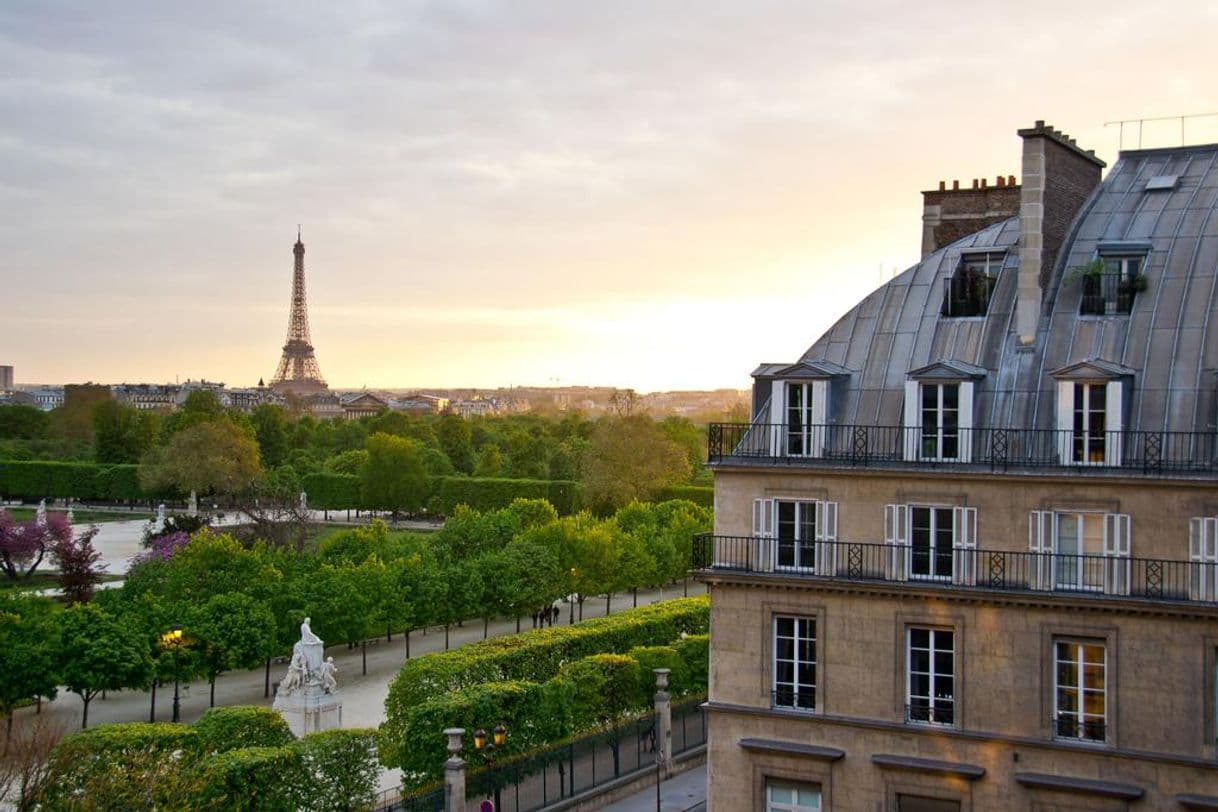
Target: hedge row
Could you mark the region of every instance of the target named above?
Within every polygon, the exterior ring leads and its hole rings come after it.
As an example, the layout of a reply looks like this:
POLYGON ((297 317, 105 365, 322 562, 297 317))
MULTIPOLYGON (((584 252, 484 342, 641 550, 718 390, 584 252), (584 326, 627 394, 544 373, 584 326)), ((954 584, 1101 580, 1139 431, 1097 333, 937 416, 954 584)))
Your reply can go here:
MULTIPOLYGON (((505 725, 509 736, 498 757, 507 759, 551 748, 555 743, 592 730, 616 727, 624 717, 650 709, 655 691, 653 668, 670 668, 670 691, 675 695, 705 692, 709 639, 703 635, 674 641, 673 645, 636 647, 625 654, 599 653, 564 663, 556 675, 543 683, 516 680, 493 682, 467 687, 428 699, 407 709, 400 729, 381 725, 381 752, 384 763, 402 769, 405 786, 420 787, 440 777, 445 756, 444 728, 460 727, 469 731, 489 725, 488 719, 505 725), (689 674, 702 674, 701 683, 689 680, 689 674)), ((468 736, 465 747, 472 749, 468 736)))
MULTIPOLYGON (((446 515, 451 514, 460 503, 482 512, 508 507, 517 498, 548 500, 561 516, 577 512, 581 505, 581 489, 577 481, 465 477, 461 476, 433 477, 431 484, 432 493, 427 505, 432 511, 446 515)), ((320 473, 304 476, 302 483, 310 506, 316 509, 340 510, 361 508, 359 476, 320 473)))
POLYGON ((558 674, 564 663, 584 657, 604 653, 623 653, 640 646, 664 645, 686 634, 698 635, 707 632, 709 624, 709 602, 705 595, 661 602, 612 616, 590 620, 575 626, 558 626, 482 641, 444 652, 438 652, 407 661, 391 683, 386 702, 386 719, 382 726, 382 760, 388 764, 398 763, 397 751, 410 728, 410 713, 415 706, 441 695, 486 684, 513 681, 544 683, 558 674))
POLYGON ((661 489, 657 495, 655 501, 686 500, 694 503, 700 506, 713 509, 714 495, 714 488, 709 486, 682 485, 684 486, 672 486, 661 489))
POLYGON ((106 466, 89 463, 0 460, 0 496, 8 498, 36 499, 47 498, 67 498, 130 501, 148 498, 139 486, 137 471, 138 465, 112 465, 106 466))
POLYGON ((211 709, 194 725, 134 723, 101 725, 64 738, 51 755, 47 785, 39 800, 45 809, 132 809, 271 810, 368 808, 372 803, 379 774, 375 756, 375 731, 364 729, 330 730, 295 740, 280 715, 267 708, 237 706, 211 709))

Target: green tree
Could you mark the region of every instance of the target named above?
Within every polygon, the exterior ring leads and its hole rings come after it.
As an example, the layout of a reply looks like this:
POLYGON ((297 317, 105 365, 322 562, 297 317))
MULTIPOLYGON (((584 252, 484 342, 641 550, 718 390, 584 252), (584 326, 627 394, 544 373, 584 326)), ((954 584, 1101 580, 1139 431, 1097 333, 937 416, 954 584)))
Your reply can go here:
POLYGON ((241 593, 233 592, 214 596, 191 612, 186 628, 187 639, 196 650, 210 687, 209 706, 215 706, 215 683, 218 675, 228 670, 253 668, 261 664, 274 650, 276 621, 267 604, 241 593))
POLYGON ((32 440, 41 439, 46 436, 49 422, 48 414, 35 407, 16 404, 18 405, 0 405, 0 439, 9 439, 32 440))
POLYGON ((220 420, 225 417, 225 411, 216 393, 206 389, 197 389, 188 393, 181 406, 175 411, 165 417, 162 422, 161 437, 163 443, 167 442, 177 433, 204 423, 220 420))
POLYGON ((288 451, 288 424, 285 414, 279 406, 272 404, 260 404, 252 411, 251 418, 262 461, 267 466, 274 467, 283 463, 288 451))
POLYGON ((200 423, 175 434, 167 446, 154 449, 146 455, 140 469, 141 484, 146 490, 171 489, 186 493, 233 495, 242 492, 252 485, 260 471, 259 451, 254 439, 234 423, 226 419, 200 423))
POLYGON ((158 431, 158 415, 121 404, 110 398, 93 404, 92 419, 96 439, 95 450, 95 459, 101 463, 127 464, 138 463, 141 457, 154 445, 158 431))
POLYGON ((607 512, 635 500, 650 501, 661 488, 688 481, 692 470, 685 452, 650 418, 641 415, 621 418, 606 418, 597 423, 592 435, 590 448, 584 461, 584 479, 585 495, 589 503, 598 509, 607 512))
POLYGON ((368 451, 363 448, 353 450, 347 450, 327 459, 323 467, 326 472, 335 474, 348 475, 358 475, 369 457, 368 451))
POLYGON ((422 449, 417 441, 378 432, 369 438, 367 450, 370 458, 360 471, 361 497, 365 506, 373 509, 412 512, 421 509, 429 494, 429 482, 424 463, 422 449))
POLYGON ((0 596, 0 675, 0 712, 6 720, 5 749, 6 753, 12 730, 12 712, 20 702, 36 697, 54 696, 57 685, 55 662, 56 631, 51 612, 50 600, 41 598, 0 596))
POLYGON ((57 668, 62 684, 71 692, 81 697, 83 704, 82 728, 87 727, 89 703, 100 691, 145 687, 152 677, 152 660, 142 633, 126 620, 108 613, 92 603, 72 605, 59 615, 59 645, 57 668))
POLYGON ((360 643, 363 653, 363 674, 367 673, 366 640, 375 636, 385 627, 390 586, 390 572, 374 553, 358 565, 346 560, 322 564, 308 585, 308 604, 311 617, 318 618, 316 633, 324 639, 330 639, 331 643, 340 641, 352 646, 360 643))
POLYGON ((436 435, 440 448, 450 461, 456 471, 466 474, 472 474, 475 467, 475 457, 470 426, 464 418, 454 414, 445 414, 440 417, 436 429, 436 435))
POLYGON ((486 443, 479 447, 474 473, 475 477, 491 478, 500 476, 502 465, 501 453, 497 445, 486 443))

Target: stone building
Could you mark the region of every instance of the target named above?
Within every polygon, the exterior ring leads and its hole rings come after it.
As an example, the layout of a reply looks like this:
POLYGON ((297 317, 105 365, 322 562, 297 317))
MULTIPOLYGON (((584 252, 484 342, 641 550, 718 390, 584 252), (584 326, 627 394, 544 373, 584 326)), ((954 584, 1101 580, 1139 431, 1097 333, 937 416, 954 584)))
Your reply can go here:
POLYGON ((1218 145, 1124 152, 1102 181, 1102 161, 1041 121, 1022 131, 1022 172, 1017 213, 934 249, 912 268, 866 297, 793 363, 764 363, 755 370, 751 425, 712 425, 709 452, 715 475, 715 535, 695 539, 695 562, 712 602, 708 795, 710 810, 1026 811, 1218 809, 1218 252, 1218 145))

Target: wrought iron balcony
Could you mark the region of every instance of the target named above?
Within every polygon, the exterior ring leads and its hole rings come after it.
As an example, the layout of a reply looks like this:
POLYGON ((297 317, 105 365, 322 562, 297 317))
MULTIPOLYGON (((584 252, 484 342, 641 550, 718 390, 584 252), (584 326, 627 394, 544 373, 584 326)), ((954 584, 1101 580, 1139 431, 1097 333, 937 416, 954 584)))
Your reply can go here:
POLYGON ((1127 276, 1118 272, 1099 273, 1082 276, 1082 293, 1079 315, 1100 315, 1127 314, 1131 312, 1133 302, 1137 292, 1145 287, 1145 278, 1140 276, 1127 276))
POLYGON ((1123 431, 1119 432, 985 428, 945 428, 827 424, 821 425, 718 423, 708 426, 708 459, 710 463, 760 463, 801 466, 966 467, 1003 471, 1010 469, 1084 469, 1123 474, 1156 474, 1168 473, 1212 476, 1218 473, 1218 432, 1123 431))
POLYGON ((748 574, 838 581, 892 583, 924 588, 1054 594, 1086 599, 1103 597, 1142 600, 1218 604, 1218 563, 1151 559, 1117 556, 1016 552, 970 548, 935 551, 894 544, 814 541, 801 543, 798 566, 784 566, 791 557, 780 557, 779 540, 773 538, 701 534, 693 537, 692 568, 701 575, 748 574))

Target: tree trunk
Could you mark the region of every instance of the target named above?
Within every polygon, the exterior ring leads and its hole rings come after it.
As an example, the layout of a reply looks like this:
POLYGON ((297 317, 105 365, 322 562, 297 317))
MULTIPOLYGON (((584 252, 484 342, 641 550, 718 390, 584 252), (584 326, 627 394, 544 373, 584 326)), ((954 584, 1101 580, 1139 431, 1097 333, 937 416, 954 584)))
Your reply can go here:
POLYGON ((688 576, 683 581, 684 598, 689 596, 688 587, 688 576))
POLYGON ((387 628, 386 632, 387 636, 387 643, 392 643, 392 629, 391 625, 387 623, 387 628))
POLYGON ((11 709, 7 715, 6 724, 6 735, 3 756, 7 757, 13 728, 13 714, 11 709))
POLYGON ((484 616, 484 639, 487 639, 489 632, 489 618, 484 616))
POLYGON ((82 730, 87 728, 89 704, 91 699, 91 697, 82 694, 83 706, 82 726, 82 730))
POLYGON ((406 659, 410 659, 410 640, 411 630, 407 629, 405 634, 406 652, 406 659))
POLYGON ((610 592, 606 594, 606 617, 611 613, 611 605, 612 593, 610 592))
POLYGON ((516 618, 516 632, 519 633, 521 629, 521 620, 519 614, 516 618))
POLYGON ((268 656, 265 663, 264 699, 270 696, 271 674, 271 670, 272 658, 268 656))
POLYGON ((580 595, 578 600, 579 616, 579 621, 583 621, 583 608, 585 597, 582 595, 580 595))
POLYGON ((215 707, 215 687, 216 677, 212 676, 209 681, 210 683, 210 688, 209 707, 215 707))
POLYGON ((445 628, 445 650, 449 650, 449 627, 446 623, 445 628))
POLYGON ((366 640, 362 642, 362 673, 365 677, 367 674, 367 645, 366 640))
POLYGON ((638 608, 638 589, 636 586, 632 591, 633 608, 638 608))
POLYGON ((151 723, 155 723, 156 703, 156 695, 157 683, 154 679, 151 685, 151 702, 149 722, 151 723))

